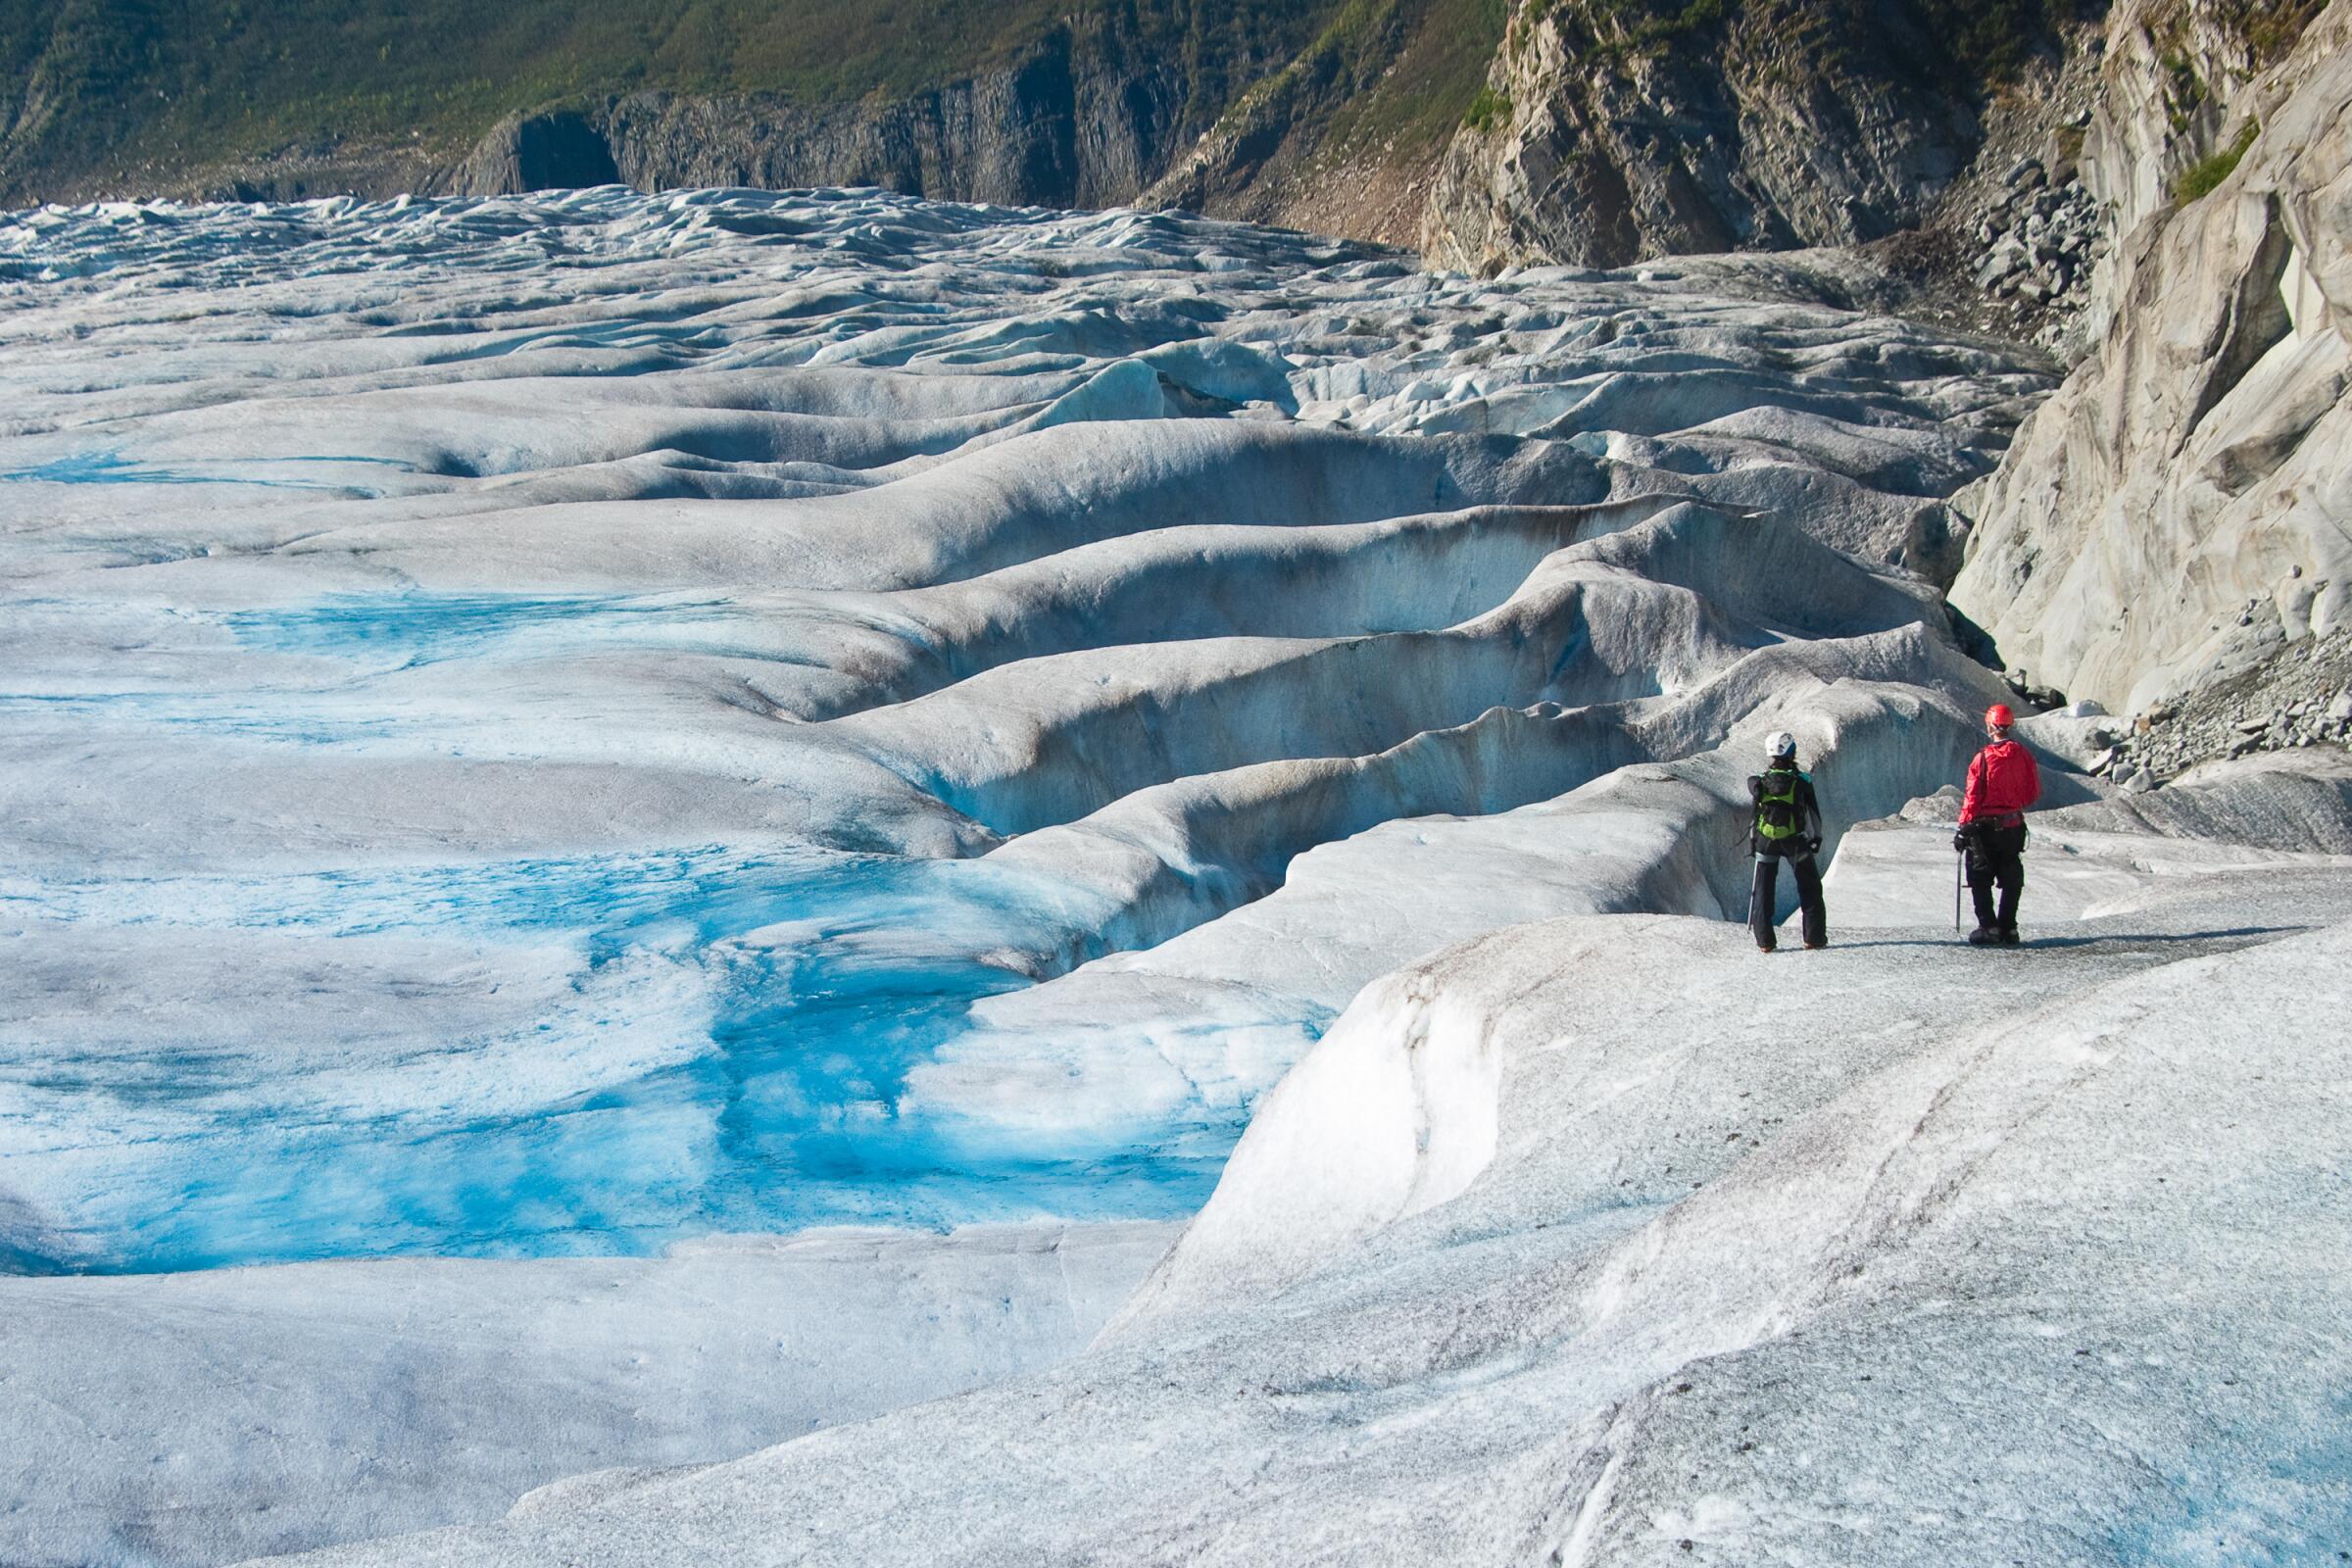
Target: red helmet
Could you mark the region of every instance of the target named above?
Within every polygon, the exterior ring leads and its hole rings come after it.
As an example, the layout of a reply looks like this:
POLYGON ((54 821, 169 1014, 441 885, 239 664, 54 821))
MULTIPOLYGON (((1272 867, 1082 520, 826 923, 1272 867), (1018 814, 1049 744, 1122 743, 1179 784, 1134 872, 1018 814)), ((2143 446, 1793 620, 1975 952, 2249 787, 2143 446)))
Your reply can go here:
POLYGON ((1985 710, 1984 722, 1988 727, 2008 728, 2013 726, 2015 721, 2012 710, 2005 704, 1996 703, 1985 710))

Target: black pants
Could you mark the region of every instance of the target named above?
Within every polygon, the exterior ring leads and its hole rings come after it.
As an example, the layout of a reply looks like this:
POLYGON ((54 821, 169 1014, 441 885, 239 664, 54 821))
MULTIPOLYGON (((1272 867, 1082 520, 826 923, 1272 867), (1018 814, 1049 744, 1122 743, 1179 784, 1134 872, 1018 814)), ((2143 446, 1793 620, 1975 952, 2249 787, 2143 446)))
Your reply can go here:
POLYGON ((1790 861, 1802 911, 1803 940, 1809 947, 1826 944, 1826 913, 1818 865, 1813 854, 1801 851, 1788 858, 1766 850, 1755 855, 1750 909, 1751 934, 1759 947, 1768 951, 1776 947, 1776 922, 1778 867, 1785 857, 1790 861))
POLYGON ((1968 877, 1979 927, 2012 933, 2016 928, 2017 908, 2024 882, 2023 851, 2027 840, 2027 827, 2022 824, 1988 829, 1972 835, 1966 858, 1968 877), (1996 910, 1992 889, 1997 885, 2000 897, 1996 910))

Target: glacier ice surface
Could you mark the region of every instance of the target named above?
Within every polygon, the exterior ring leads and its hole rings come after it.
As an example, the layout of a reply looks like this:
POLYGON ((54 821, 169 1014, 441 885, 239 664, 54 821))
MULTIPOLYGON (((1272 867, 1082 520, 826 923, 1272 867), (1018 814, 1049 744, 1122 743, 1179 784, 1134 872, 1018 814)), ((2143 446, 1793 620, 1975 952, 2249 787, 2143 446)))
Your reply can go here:
MULTIPOLYGON (((2031 914, 2028 950, 1984 952, 1920 919, 1949 865, 1946 829, 1906 824, 1872 829, 1874 872, 1914 889, 1901 924, 1850 924, 1827 953, 1759 957, 1737 927, 1679 914, 1578 915, 1492 930, 1376 980, 1259 1105, 1211 1200, 1090 1351, 1037 1374, 706 1467, 549 1491, 497 1523, 335 1548, 302 1560, 339 1568, 481 1562, 935 1562, 945 1541, 969 1561, 1179 1563, 2086 1562, 2092 1564, 2326 1562, 2351 1539, 2341 1265, 2352 1224, 2336 1176, 2352 1056, 2352 879, 2345 857, 2186 855, 2123 907, 2031 914)), ((2148 837, 2052 825, 2034 850, 2126 876, 2148 837)))
POLYGON ((0 1491, 42 1502, 43 1552, 189 1562, 458 1519, 569 1468, 678 1464, 1054 1358, 1091 1330, 1161 1234, 1117 1228, 1198 1208, 1257 1102, 1368 982, 1433 948, 1521 921, 1626 911, 1738 918, 1740 779, 1767 729, 1799 733, 1839 834, 1949 777, 1993 679, 1958 655, 1934 589, 1958 546, 1944 495, 1988 468, 2046 377, 1985 346, 1826 306, 1768 272, 1424 274, 1391 252, 1165 214, 1060 214, 930 204, 874 192, 597 192, 469 201, 53 209, 0 216, 0 1250, 29 1336, 119 1373, 110 1396, 180 1456, 238 1451, 205 1410, 137 1392, 275 1347, 287 1385, 335 1391, 238 1482, 85 1444, 63 1490, 24 1445, 0 1491), (716 1237, 844 1225, 922 1227, 889 1319, 797 1401, 756 1389, 757 1343, 695 1344, 697 1314, 813 1286, 716 1237), (305 1458, 339 1420, 408 1388, 429 1420, 458 1419, 476 1342, 578 1416, 559 1430, 522 1397, 491 1438, 404 1448, 416 1484, 394 1496, 305 1458), (1095 1283, 1053 1312, 1059 1257, 1025 1244, 1004 1265, 1002 1334, 932 1355, 905 1316, 997 1267, 977 1241, 1096 1219, 1095 1283), (536 1330, 597 1269, 678 1307, 536 1330), (635 1399, 724 1383, 706 1419, 628 1438, 635 1399), (151 1359, 114 1355, 105 1323, 169 1327, 151 1359), (619 1337, 672 1371, 662 1393, 607 1352, 619 1337), (385 1333, 410 1349, 349 1367, 338 1347, 385 1333))

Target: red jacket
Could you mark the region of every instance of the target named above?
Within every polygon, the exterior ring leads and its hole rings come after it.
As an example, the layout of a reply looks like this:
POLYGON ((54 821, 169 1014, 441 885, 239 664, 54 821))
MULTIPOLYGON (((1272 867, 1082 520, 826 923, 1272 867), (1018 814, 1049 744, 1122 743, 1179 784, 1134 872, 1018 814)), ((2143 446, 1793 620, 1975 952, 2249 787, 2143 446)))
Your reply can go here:
POLYGON ((1964 824, 1983 819, 2013 817, 2034 805, 2040 796, 2038 769, 2029 749, 2013 740, 1985 746, 1970 763, 1960 820, 1964 824))

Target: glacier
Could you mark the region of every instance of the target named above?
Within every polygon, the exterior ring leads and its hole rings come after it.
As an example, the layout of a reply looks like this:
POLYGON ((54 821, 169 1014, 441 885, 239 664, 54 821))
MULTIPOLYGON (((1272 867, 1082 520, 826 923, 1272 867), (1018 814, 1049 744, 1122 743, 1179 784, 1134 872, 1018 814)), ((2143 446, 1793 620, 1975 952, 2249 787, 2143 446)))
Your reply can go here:
POLYGON ((956 1090, 974 1016, 1109 954, 1154 948, 1272 893, 1298 856, 1398 818, 1509 810, 1642 759, 1675 760, 1720 743, 1787 679, 1912 685, 1961 707, 1984 680, 1954 658, 1935 596, 1901 566, 1944 548, 1938 494, 1985 471, 2037 374, 1985 349, 1763 287, 1726 298, 1699 277, 1529 272, 1491 286, 1420 273, 1384 252, 1167 216, 1028 214, 851 193, 642 195, 610 190, 521 200, 39 211, 0 231, 7 271, 7 786, 14 991, 5 1247, 29 1269, 145 1271, 376 1254, 646 1251, 690 1235, 836 1224, 1173 1217, 1199 1206, 1250 1100, 1347 998, 1337 986, 1287 999, 1237 1057, 1141 1064, 1113 1124, 1030 1098, 1014 1128, 956 1090))
POLYGON ((2352 858, 2191 842, 2152 877, 2133 863, 2149 847, 2089 804, 2045 814, 2037 853, 2075 865, 2077 894, 2045 910, 2032 953, 1986 957, 1917 915, 1947 860, 1947 827, 1891 819, 1868 827, 1865 883, 1900 877, 1913 892, 1902 924, 1876 924, 1870 897, 1827 954, 1760 960, 1738 930, 1683 915, 1575 916, 1499 928, 1375 981, 1260 1105, 1214 1197, 1090 1350, 1050 1370, 698 1468, 618 1467, 526 1494, 502 1521, 305 1554, 318 1568, 496 1562, 1054 1563, 2310 1562, 2330 1560, 2352 1531, 2339 1269, 2349 1219, 2334 1161, 2345 1103, 2352 858))
MULTIPOLYGON (((1121 1311, 1111 1338, 1301 1278, 1339 1226, 1433 1215, 1500 1156, 1483 1077, 1447 1090, 1471 1123, 1341 1201, 1232 1231, 1210 1194, 1280 1127, 1366 1008, 1395 1024, 1394 973, 1438 949, 1534 923, 1639 914, 1714 988, 1745 896, 1741 782, 1767 730, 1797 733, 1839 840, 1955 778, 2000 678, 1966 656, 1939 595, 1961 548, 1946 497, 1988 472, 2050 375, 2002 347, 1848 308, 1837 257, 1804 253, 1461 278, 1380 249, 1167 214, 1062 214, 935 204, 874 192, 600 191, 477 200, 45 209, 0 219, 0 1265, 41 1409, 120 1408, 122 1433, 46 1424, 0 1477, 24 1560, 209 1561, 492 1516, 526 1489, 588 1469, 684 1465, 1062 1362, 1121 1311), (268 1346, 316 1400, 237 1436, 172 1394, 268 1346), (781 1296, 820 1323, 782 1380, 761 1334, 698 1328, 781 1296), (797 1247, 870 1262, 906 1288, 817 1286, 797 1247), (929 1340, 919 1323, 993 1301, 996 1327, 929 1340), (491 1420, 469 1389, 513 1367, 514 1406, 491 1420), (145 1322, 166 1348, 119 1353, 145 1322)), ((1597 1244, 1650 1209, 1584 1205, 1555 1241, 1597 1244)), ((2049 748, 2056 803, 2099 793, 2049 748)), ((2085 977, 2120 982, 2136 960, 2091 949, 2085 977)))

